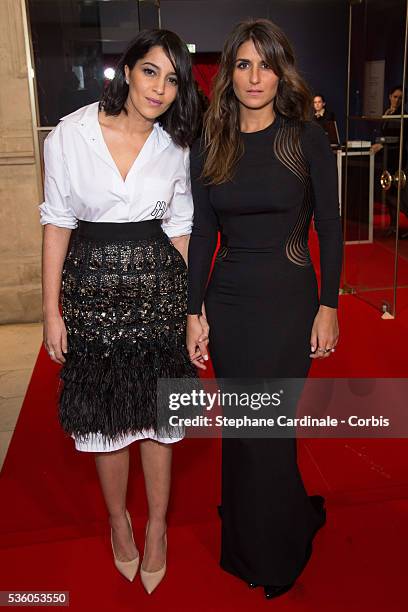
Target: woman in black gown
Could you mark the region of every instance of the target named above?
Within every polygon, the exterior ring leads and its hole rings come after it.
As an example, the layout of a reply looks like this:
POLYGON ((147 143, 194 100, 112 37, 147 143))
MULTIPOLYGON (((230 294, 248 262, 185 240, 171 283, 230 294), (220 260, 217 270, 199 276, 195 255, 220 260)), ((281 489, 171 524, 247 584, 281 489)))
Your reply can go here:
MULTIPOLYGON (((320 126, 308 120, 311 97, 305 84, 295 69, 293 53, 284 33, 269 20, 257 20, 238 24, 226 41, 210 107, 207 113, 203 138, 193 146, 191 153, 192 190, 195 210, 189 253, 189 287, 187 341, 190 358, 201 369, 207 358, 205 313, 210 327, 209 346, 216 376, 220 378, 273 378, 307 377, 312 358, 326 358, 332 354, 338 340, 337 306, 342 254, 342 238, 338 203, 335 161, 326 136, 320 126), (308 250, 308 233, 312 216, 319 236, 322 281, 319 299, 315 273, 308 250), (208 286, 207 281, 219 230, 221 234, 221 244, 208 286)), ((253 585, 264 585, 266 598, 276 597, 290 588, 310 558, 313 536, 326 520, 322 496, 307 496, 297 465, 296 440, 292 438, 223 439, 222 464, 222 501, 220 509, 222 524, 221 567, 253 585)))

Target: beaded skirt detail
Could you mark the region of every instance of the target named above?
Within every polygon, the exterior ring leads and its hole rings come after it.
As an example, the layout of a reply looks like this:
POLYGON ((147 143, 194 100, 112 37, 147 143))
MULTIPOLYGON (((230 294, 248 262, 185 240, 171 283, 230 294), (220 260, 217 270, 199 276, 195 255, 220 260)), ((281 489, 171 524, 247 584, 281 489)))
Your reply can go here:
POLYGON ((59 400, 59 417, 63 430, 81 440, 85 440, 92 433, 101 435, 104 442, 117 440, 129 433, 134 434, 151 429, 161 436, 172 437, 172 432, 162 424, 158 425, 156 398, 158 378, 195 378, 196 372, 189 359, 185 345, 187 270, 183 257, 161 230, 151 233, 152 222, 126 224, 138 227, 138 235, 143 235, 142 223, 150 224, 146 237, 129 240, 111 238, 100 240, 98 227, 94 238, 92 226, 108 225, 97 223, 88 224, 86 237, 77 229, 71 242, 64 265, 62 280, 62 310, 68 336, 68 352, 61 373, 62 382, 59 400))

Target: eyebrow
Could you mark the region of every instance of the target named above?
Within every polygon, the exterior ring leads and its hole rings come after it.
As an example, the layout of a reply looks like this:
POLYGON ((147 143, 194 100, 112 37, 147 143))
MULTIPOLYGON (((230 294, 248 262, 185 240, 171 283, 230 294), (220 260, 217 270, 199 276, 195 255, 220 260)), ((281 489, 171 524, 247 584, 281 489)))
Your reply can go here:
MULTIPOLYGON (((145 62, 141 65, 143 66, 148 65, 152 66, 158 70, 159 71, 161 71, 161 68, 155 64, 151 62, 145 62)), ((170 76, 170 74, 176 76, 177 76, 175 72, 168 73, 170 76)))
MULTIPOLYGON (((238 58, 234 61, 237 62, 244 62, 251 63, 252 61, 252 60, 245 58, 238 58)), ((267 63, 266 60, 262 59, 259 61, 266 63, 267 63)))

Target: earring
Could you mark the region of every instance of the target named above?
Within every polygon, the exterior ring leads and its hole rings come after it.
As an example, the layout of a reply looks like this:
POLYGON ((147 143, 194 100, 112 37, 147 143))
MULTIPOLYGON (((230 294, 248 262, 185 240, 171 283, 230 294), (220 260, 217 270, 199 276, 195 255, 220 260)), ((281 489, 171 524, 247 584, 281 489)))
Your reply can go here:
POLYGON ((127 79, 125 79, 126 84, 129 85, 129 80, 127 79))

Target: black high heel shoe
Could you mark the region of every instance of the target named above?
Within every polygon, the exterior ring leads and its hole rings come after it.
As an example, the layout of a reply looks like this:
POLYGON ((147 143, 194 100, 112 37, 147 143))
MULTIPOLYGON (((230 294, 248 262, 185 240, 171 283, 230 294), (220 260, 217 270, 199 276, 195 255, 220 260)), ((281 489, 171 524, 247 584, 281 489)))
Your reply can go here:
POLYGON ((287 592, 293 587, 295 583, 294 582, 287 585, 276 586, 272 585, 265 585, 264 588, 265 599, 270 599, 275 598, 287 592))
MULTIPOLYGON (((271 585, 263 585, 265 595, 266 599, 271 599, 282 595, 288 591, 293 587, 295 583, 293 583, 286 585, 277 586, 271 585)), ((249 582, 248 585, 249 588, 254 589, 262 585, 256 583, 249 582)))
MULTIPOLYGON (((273 599, 289 591, 294 585, 295 581, 289 584, 277 586, 271 585, 263 585, 266 600, 267 599, 273 599)), ((326 522, 326 518, 325 497, 318 495, 310 496, 310 501, 314 509, 321 514, 322 520, 316 531, 322 527, 326 522)), ((306 550, 304 565, 307 563, 311 556, 312 552, 312 546, 310 542, 306 550)), ((251 582, 248 583, 249 588, 254 589, 261 585, 251 582)))

